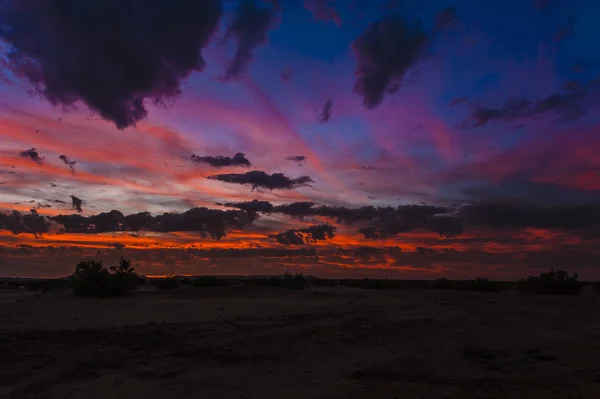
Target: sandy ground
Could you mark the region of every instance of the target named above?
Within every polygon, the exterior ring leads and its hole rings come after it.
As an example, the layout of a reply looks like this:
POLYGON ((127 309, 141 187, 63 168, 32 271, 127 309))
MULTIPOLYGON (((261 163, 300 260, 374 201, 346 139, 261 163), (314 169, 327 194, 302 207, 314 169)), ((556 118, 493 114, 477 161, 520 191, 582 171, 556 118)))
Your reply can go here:
POLYGON ((515 292, 488 293, 424 290, 371 290, 328 288, 300 291, 263 287, 242 286, 219 288, 194 288, 165 292, 148 290, 127 298, 109 299, 77 299, 65 291, 52 291, 42 295, 19 291, 0 291, 0 398, 204 398, 535 398, 600 398, 600 296, 586 293, 571 297, 550 297, 519 294, 515 292))

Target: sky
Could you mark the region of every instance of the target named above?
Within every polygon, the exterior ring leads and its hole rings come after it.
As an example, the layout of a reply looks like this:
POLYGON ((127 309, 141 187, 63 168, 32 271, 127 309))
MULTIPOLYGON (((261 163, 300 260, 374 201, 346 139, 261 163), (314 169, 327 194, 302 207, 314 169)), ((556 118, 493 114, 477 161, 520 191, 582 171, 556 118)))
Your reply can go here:
POLYGON ((600 46, 598 40, 600 5, 596 0, 491 0, 483 2, 464 0, 259 0, 103 1, 9 0, 0 5, 0 276, 53 277, 70 275, 79 259, 100 259, 111 265, 121 256, 131 259, 139 272, 149 275, 190 274, 238 275, 300 272, 321 277, 472 278, 514 279, 556 267, 578 273, 585 279, 600 279, 600 46))

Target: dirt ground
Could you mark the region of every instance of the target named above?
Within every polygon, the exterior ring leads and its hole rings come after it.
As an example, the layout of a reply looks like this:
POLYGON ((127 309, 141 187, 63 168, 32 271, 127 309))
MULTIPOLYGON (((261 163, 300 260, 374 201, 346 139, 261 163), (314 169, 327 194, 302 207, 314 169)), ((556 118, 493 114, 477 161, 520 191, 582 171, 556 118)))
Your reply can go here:
POLYGON ((162 292, 147 289, 131 297, 112 299, 80 299, 60 290, 36 294, 16 290, 0 292, 0 398, 204 398, 527 398, 600 398, 600 296, 589 293, 568 297, 526 295, 515 292, 487 293, 429 290, 366 290, 343 288, 318 288, 302 291, 264 287, 238 286, 218 288, 193 288, 162 292))

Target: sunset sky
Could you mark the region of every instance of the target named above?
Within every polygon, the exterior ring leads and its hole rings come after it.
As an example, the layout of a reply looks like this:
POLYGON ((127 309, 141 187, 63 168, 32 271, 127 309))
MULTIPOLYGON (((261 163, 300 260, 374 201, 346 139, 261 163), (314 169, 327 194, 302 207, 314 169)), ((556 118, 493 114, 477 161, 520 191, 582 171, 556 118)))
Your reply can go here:
POLYGON ((0 9, 0 276, 53 277, 71 274, 77 260, 98 258, 110 264, 121 256, 129 257, 139 272, 151 275, 182 274, 280 274, 287 270, 326 277, 461 278, 481 276, 509 280, 556 267, 579 273, 583 279, 600 279, 600 41, 600 4, 595 0, 452 0, 273 0, 239 1, 8 0, 0 9))

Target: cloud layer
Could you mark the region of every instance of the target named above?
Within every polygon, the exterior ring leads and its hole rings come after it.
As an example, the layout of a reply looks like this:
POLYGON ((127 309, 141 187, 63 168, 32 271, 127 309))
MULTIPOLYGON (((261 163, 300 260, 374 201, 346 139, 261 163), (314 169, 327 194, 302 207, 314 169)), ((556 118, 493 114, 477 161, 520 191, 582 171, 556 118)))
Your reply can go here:
POLYGON ((384 276, 429 278, 445 276, 513 278, 553 266, 566 268, 598 281, 600 177, 600 90, 593 2, 552 2, 540 8, 510 0, 495 8, 480 2, 424 2, 312 1, 292 2, 272 0, 152 2, 12 0, 0 4, 0 275, 64 275, 80 257, 103 259, 127 255, 143 270, 157 274, 181 273, 271 274, 287 270, 334 276, 384 276), (498 21, 512 21, 511 30, 498 21))

